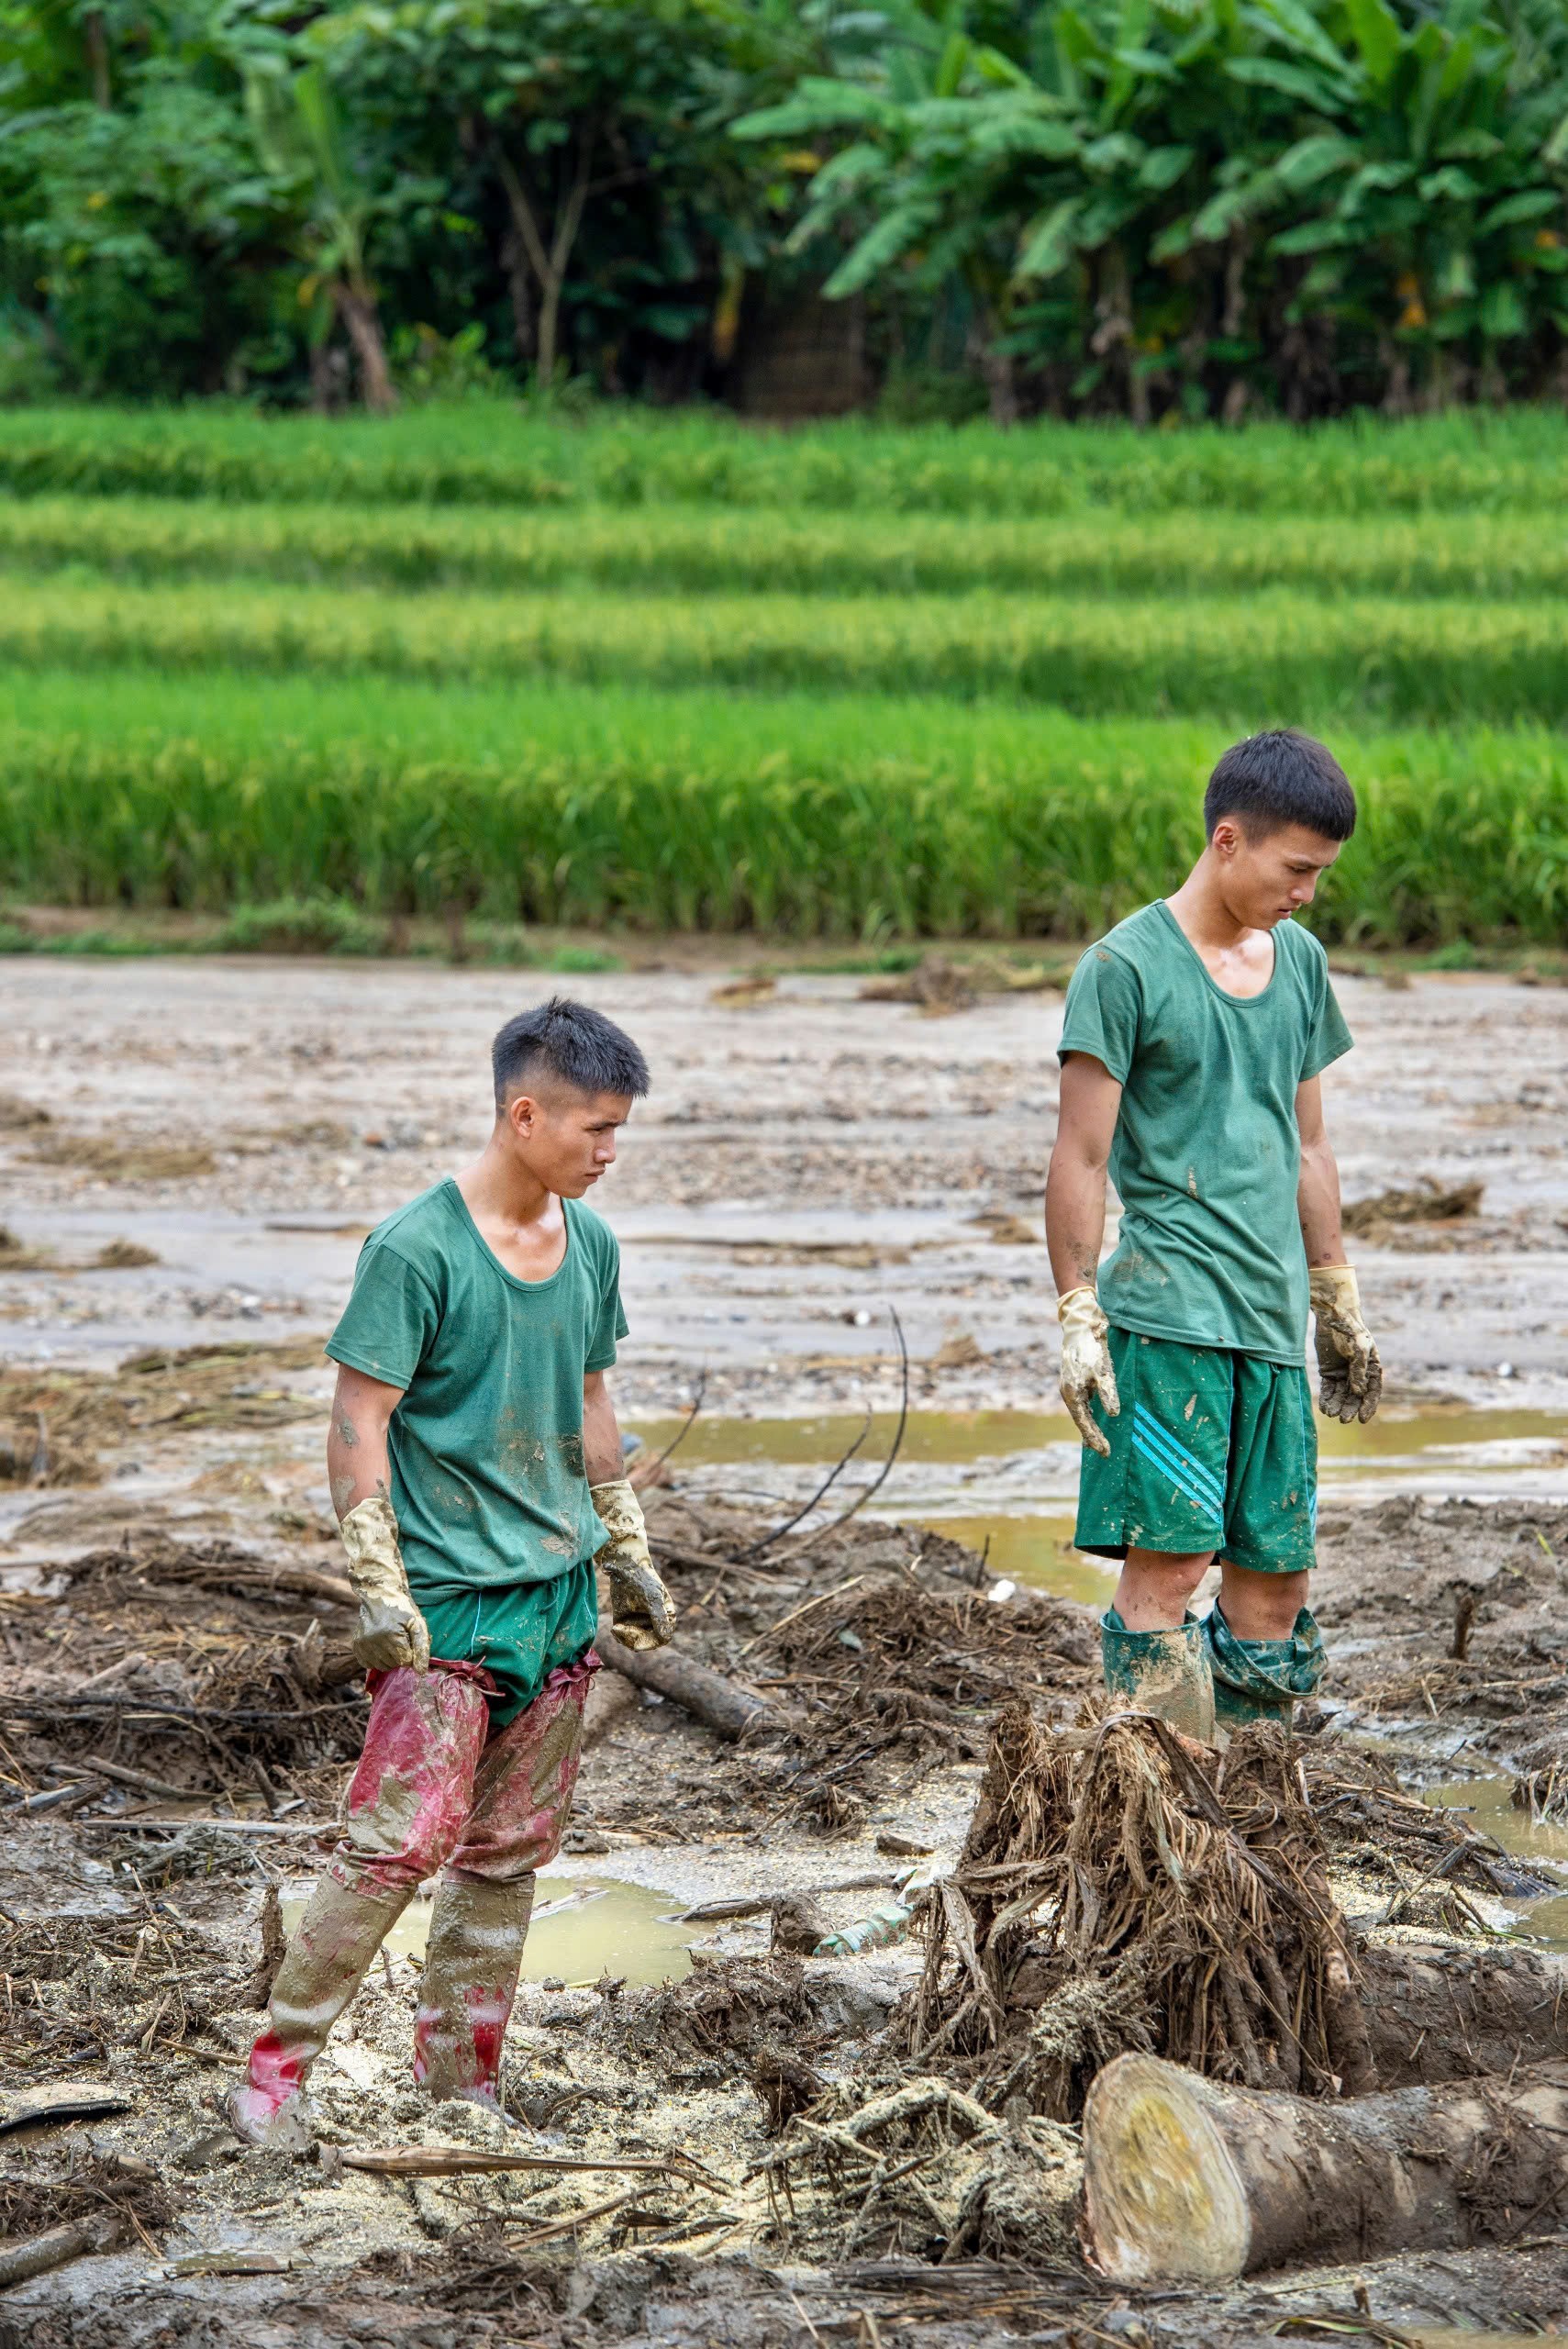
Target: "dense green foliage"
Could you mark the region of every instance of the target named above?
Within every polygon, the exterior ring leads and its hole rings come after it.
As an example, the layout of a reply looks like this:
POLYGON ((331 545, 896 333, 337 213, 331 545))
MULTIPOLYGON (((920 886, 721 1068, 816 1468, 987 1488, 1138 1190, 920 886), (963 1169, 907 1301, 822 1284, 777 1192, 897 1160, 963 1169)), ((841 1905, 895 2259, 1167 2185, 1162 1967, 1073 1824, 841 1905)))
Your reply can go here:
POLYGON ((867 332, 865 389, 942 414, 1065 412, 1184 420, 1263 410, 1306 418, 1373 403, 1396 410, 1560 390, 1568 306, 1568 17, 1558 0, 325 0, 289 12, 252 0, 0 0, 0 398, 228 395, 334 408, 473 388, 584 384, 663 401, 739 393, 773 323, 818 286, 859 306, 867 332))
MULTIPOLYGON (((325 427, 229 419, 97 418, 77 452, 184 464, 183 495, 0 497, 0 872, 13 898, 205 910, 285 899, 387 915, 476 909, 485 920, 759 928, 875 939, 937 933, 1082 937, 1179 878, 1197 844, 1201 781, 1228 740, 1263 723, 1303 722, 1326 732, 1362 793, 1362 820, 1311 917, 1326 937, 1426 943, 1504 933, 1551 941, 1568 923, 1568 768, 1561 531, 1523 493, 1568 467, 1568 425, 1540 415, 1479 430, 1429 423, 1318 433, 1162 436, 1040 427, 999 439, 847 429, 775 443, 688 421, 647 429, 531 427, 488 454, 513 479, 561 480, 562 507, 523 495, 491 511, 391 498, 394 483, 487 457, 466 409, 353 428, 347 449, 364 497, 251 505, 193 494, 210 460, 269 478, 311 463, 325 427), (1029 513, 1028 488, 1054 483, 1062 510, 1029 513), (911 487, 943 513, 892 511, 911 487)), ((72 447, 59 417, 14 415, 0 430, 0 453, 72 447)))

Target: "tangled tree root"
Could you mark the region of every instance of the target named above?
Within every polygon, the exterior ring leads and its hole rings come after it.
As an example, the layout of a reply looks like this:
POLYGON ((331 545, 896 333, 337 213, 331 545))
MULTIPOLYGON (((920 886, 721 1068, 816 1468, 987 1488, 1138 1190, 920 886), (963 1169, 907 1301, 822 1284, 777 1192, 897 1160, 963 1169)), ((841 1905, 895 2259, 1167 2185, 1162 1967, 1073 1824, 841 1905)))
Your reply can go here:
POLYGON ((1222 1756, 1183 1739, 1151 1716, 1115 1710, 1068 1731, 1043 1730, 1020 1702, 998 1720, 975 1816, 958 1867, 932 1907, 924 1980, 900 2019, 910 2062, 942 2061, 993 2108, 1020 2095, 1035 2113, 1076 2120, 1094 2072, 1123 2051, 1158 2054, 1220 2079, 1314 2094, 1356 2093, 1375 2084, 1366 2029, 1301 1771, 1287 1737, 1272 1723, 1245 1729, 1222 1756))

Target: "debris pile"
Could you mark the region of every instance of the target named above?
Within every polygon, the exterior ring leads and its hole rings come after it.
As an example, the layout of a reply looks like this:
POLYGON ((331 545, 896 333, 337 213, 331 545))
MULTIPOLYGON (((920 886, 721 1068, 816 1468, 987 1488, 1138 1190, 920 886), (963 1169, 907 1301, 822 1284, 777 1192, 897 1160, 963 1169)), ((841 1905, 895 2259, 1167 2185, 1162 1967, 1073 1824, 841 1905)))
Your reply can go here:
POLYGON ((1159 2053, 1216 2076, 1321 2094, 1365 2084, 1371 2069, 1364 2024, 1350 1980, 1341 1921, 1329 1889, 1325 1854, 1287 1738, 1269 1724, 1245 1730, 1222 1755, 1187 1742, 1148 1715, 1111 1711, 1064 1732, 1043 1728, 1018 1703, 998 1722, 984 1786, 961 1862, 933 1904, 925 1976, 902 2021, 908 2061, 924 2067, 940 2055, 997 2110, 1022 2095, 1031 2111, 1075 2121, 1095 2071, 1127 2048, 1159 2053))

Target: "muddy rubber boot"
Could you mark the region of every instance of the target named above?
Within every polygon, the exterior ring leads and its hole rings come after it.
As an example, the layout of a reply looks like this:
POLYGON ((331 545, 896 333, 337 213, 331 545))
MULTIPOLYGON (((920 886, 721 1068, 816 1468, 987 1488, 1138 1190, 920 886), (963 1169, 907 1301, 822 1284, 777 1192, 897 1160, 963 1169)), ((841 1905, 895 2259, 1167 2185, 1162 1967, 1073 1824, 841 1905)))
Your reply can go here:
POLYGON ((1228 1733, 1259 1719, 1273 1720, 1289 1731, 1296 1700, 1313 1696, 1320 1683, 1326 1663, 1318 1630, 1309 1611, 1303 1609, 1296 1617, 1292 1638, 1287 1641, 1241 1641, 1233 1634, 1217 1601, 1203 1626, 1209 1656, 1217 1722, 1228 1733))
POLYGON ((1157 1716, 1181 1733, 1204 1742, 1213 1742, 1215 1728, 1215 1693, 1203 1623, 1189 1613, 1179 1629, 1129 1632, 1113 1607, 1101 1617, 1102 1664, 1106 1690, 1129 1706, 1157 1716))
POLYGON ((380 1945, 412 1896, 413 1885, 352 1889, 329 1873, 320 1878, 281 1964, 269 2001, 269 2028, 253 2043, 244 2079, 229 2092, 228 2113, 233 2127, 246 2142, 277 2150, 303 2150, 309 2142, 309 2112, 302 2092, 309 2069, 325 2044, 331 2027, 353 1998, 380 1945))
POLYGON ((532 1872, 502 1883, 449 1866, 440 1878, 428 1935, 415 2033, 414 2077, 435 2102, 455 2097, 493 2106, 497 2103, 502 2043, 512 2009, 537 1881, 532 1872))

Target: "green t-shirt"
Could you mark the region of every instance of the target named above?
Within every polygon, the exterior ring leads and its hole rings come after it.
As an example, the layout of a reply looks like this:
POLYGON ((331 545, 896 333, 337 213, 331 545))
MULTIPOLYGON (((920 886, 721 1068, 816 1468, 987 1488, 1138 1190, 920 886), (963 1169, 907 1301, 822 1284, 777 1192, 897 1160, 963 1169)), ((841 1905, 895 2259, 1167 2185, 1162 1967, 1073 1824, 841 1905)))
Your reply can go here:
POLYGON ((1289 919, 1276 927, 1274 974, 1260 995, 1240 999, 1218 985, 1162 899, 1125 919, 1083 956, 1069 987, 1060 1056, 1078 1051, 1099 1060, 1124 1086, 1108 1167, 1124 1208, 1118 1243, 1098 1274, 1098 1294, 1109 1322, 1136 1333, 1247 1353, 1279 1364, 1300 1364, 1304 1351, 1309 1289, 1296 1204, 1300 1146, 1295 1103, 1296 1089, 1348 1050, 1351 1040, 1332 991, 1322 945, 1289 919))
POLYGON ((564 1200, 567 1244, 562 1265, 548 1280, 528 1284, 506 1271, 480 1235, 456 1183, 449 1177, 414 1199, 373 1230, 360 1254, 350 1299, 326 1348, 331 1359, 404 1390, 389 1428, 393 1505, 415 1597, 551 1580, 592 1557, 608 1537, 592 1506, 583 1447, 583 1377, 611 1365, 627 1327, 618 1295, 618 1245, 606 1225, 583 1204, 564 1200))

